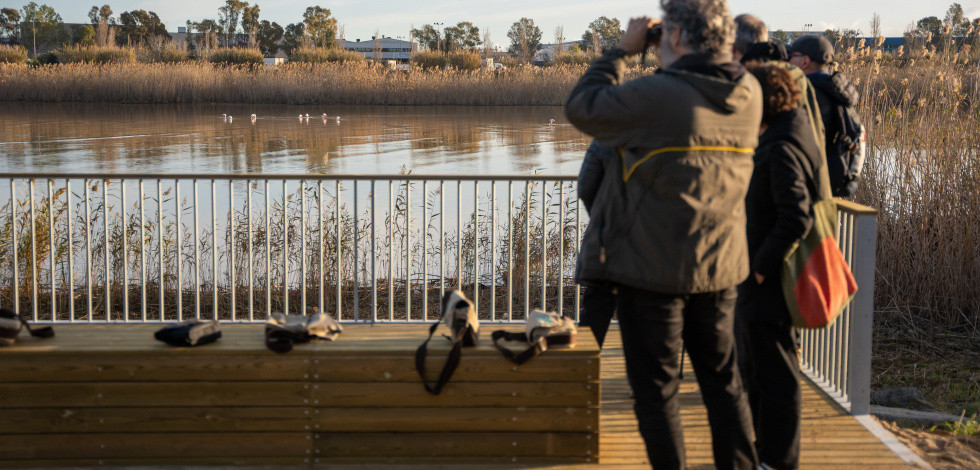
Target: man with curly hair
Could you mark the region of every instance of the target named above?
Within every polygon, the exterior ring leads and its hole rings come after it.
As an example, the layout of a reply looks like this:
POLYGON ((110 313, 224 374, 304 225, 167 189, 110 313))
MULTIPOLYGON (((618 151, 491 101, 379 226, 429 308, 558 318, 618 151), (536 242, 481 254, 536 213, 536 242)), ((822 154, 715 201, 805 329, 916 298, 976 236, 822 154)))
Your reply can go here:
POLYGON ((577 269, 580 283, 614 286, 629 381, 635 395, 635 411, 652 467, 681 470, 686 464, 678 398, 681 339, 687 348, 708 411, 715 465, 723 469, 756 469, 750 413, 737 367, 732 325, 737 285, 749 276, 744 200, 753 168, 752 157, 757 143, 762 112, 761 86, 731 55, 735 28, 726 0, 661 0, 663 19, 636 18, 631 21, 619 47, 605 52, 586 72, 571 93, 565 108, 568 119, 580 130, 618 151, 605 165, 603 177, 592 206, 577 269), (653 74, 623 83, 624 58, 641 53, 647 46, 650 35, 664 67, 653 74), (660 28, 660 40, 647 32, 660 28))

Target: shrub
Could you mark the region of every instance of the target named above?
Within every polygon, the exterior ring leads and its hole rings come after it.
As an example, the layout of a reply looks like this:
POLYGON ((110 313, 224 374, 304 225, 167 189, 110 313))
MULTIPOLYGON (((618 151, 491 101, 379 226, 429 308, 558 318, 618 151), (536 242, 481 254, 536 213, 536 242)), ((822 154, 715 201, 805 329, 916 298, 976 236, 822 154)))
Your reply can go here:
POLYGON ((141 49, 138 53, 138 61, 146 63, 180 63, 190 60, 190 56, 186 50, 173 47, 168 47, 160 49, 141 49))
POLYGON ((261 65, 264 61, 264 56, 260 50, 256 48, 221 48, 212 52, 207 60, 216 65, 261 65))
POLYGON ((568 51, 564 51, 554 55, 552 62, 553 65, 589 65, 597 56, 579 52, 577 53, 568 51))
POLYGON ((22 64, 27 62, 27 50, 21 46, 0 45, 0 63, 22 64))
POLYGON ((366 60, 364 56, 358 52, 335 48, 300 47, 293 50, 289 57, 289 62, 302 63, 359 62, 363 62, 366 60))
POLYGON ((135 53, 133 49, 129 48, 114 47, 80 46, 77 45, 73 46, 67 46, 53 52, 53 54, 57 59, 57 63, 97 63, 101 64, 114 63, 131 63, 135 62, 135 53))
POLYGON ((455 69, 464 71, 479 70, 482 66, 482 60, 478 54, 474 52, 454 52, 456 53, 447 54, 446 57, 447 65, 455 69))
POLYGON ((423 69, 444 68, 448 64, 446 55, 440 52, 419 52, 412 55, 410 59, 412 64, 423 69))

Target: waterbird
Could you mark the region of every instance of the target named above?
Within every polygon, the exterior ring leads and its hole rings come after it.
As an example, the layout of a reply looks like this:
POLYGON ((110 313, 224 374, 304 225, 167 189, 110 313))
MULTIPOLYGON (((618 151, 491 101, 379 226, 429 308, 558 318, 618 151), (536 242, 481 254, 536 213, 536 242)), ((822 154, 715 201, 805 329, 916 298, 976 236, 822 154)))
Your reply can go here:
POLYGON ((257 118, 256 113, 255 115, 254 113, 250 115, 250 120, 253 124, 256 122, 257 118))
POLYGON ((229 115, 227 118, 227 122, 230 123, 232 123, 233 119, 233 117, 229 115))
POLYGON ((556 121, 555 119, 550 119, 549 124, 550 125, 554 125, 556 121))
POLYGON ((308 114, 309 113, 305 114, 304 118, 307 119, 309 119, 310 115, 308 114))
POLYGON ((301 122, 303 120, 303 116, 301 113, 299 116, 298 114, 298 118, 301 122))
POLYGON ((340 124, 341 120, 341 117, 340 116, 336 116, 336 123, 339 124, 340 124))

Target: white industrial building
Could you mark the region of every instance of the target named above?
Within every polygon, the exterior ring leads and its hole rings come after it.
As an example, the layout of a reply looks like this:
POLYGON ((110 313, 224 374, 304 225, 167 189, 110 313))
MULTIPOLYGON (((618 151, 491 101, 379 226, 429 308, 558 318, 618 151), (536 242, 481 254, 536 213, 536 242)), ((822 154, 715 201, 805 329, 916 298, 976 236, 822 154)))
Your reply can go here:
POLYGON ((380 60, 392 60, 400 62, 408 62, 410 58, 413 48, 412 42, 383 36, 369 40, 363 40, 357 39, 353 41, 342 40, 343 48, 360 53, 368 59, 375 59, 375 55, 376 51, 380 51, 380 60))

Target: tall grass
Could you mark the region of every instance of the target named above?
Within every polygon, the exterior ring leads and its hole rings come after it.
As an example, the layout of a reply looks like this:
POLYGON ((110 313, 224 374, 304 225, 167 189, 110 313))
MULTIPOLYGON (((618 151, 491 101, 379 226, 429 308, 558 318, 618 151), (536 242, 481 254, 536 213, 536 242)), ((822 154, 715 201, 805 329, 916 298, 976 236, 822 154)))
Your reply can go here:
POLYGON ((105 64, 133 64, 136 60, 136 51, 132 48, 108 46, 109 47, 73 45, 64 47, 53 52, 59 63, 66 64, 84 63, 105 64))
POLYGON ((362 62, 366 60, 364 56, 358 52, 335 48, 327 48, 307 47, 297 47, 289 56, 289 61, 296 63, 322 64, 327 63, 362 62))
POLYGON ((222 48, 211 51, 207 59, 213 64, 221 66, 254 66, 263 64, 264 60, 264 55, 259 49, 255 48, 222 48))
POLYGON ((0 45, 0 64, 23 64, 27 62, 28 55, 26 50, 24 47, 20 46, 0 45))

